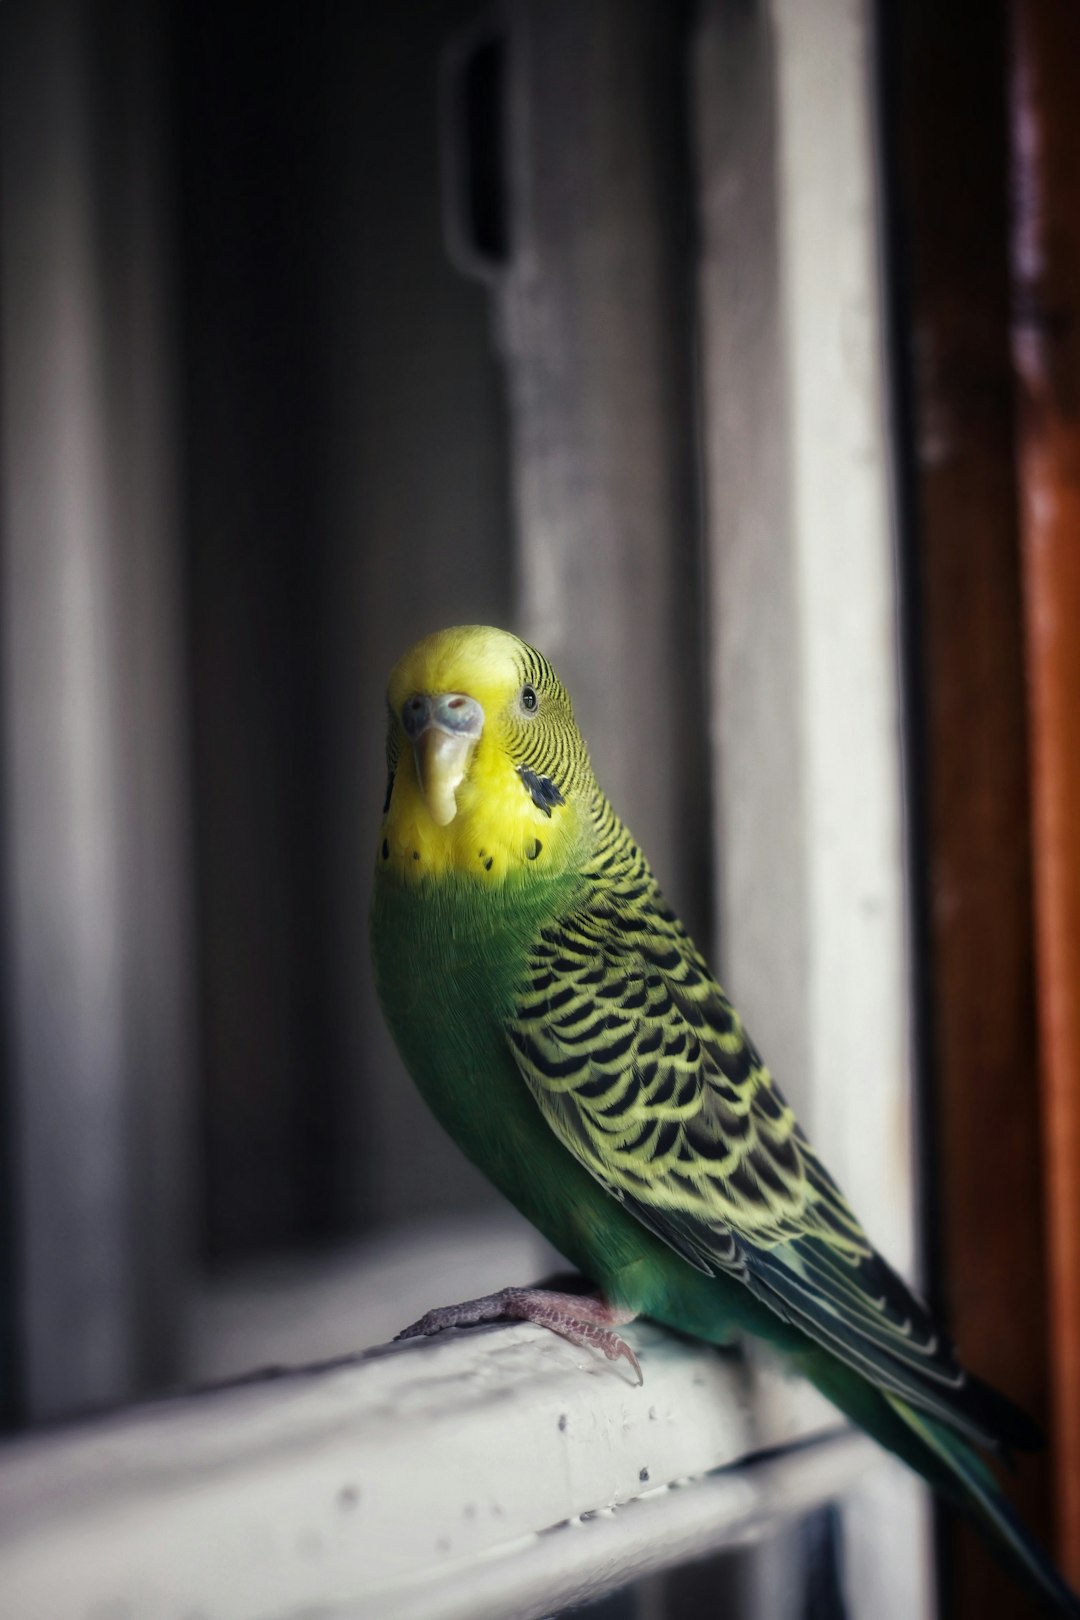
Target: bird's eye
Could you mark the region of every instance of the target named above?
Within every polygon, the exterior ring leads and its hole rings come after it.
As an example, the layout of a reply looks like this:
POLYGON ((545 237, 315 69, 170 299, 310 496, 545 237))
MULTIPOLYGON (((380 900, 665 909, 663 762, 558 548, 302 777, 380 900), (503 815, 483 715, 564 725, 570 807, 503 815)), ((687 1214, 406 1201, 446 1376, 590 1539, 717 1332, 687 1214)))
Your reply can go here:
POLYGON ((535 688, 530 684, 525 684, 522 689, 520 699, 522 708, 528 712, 534 712, 538 706, 538 698, 535 688))

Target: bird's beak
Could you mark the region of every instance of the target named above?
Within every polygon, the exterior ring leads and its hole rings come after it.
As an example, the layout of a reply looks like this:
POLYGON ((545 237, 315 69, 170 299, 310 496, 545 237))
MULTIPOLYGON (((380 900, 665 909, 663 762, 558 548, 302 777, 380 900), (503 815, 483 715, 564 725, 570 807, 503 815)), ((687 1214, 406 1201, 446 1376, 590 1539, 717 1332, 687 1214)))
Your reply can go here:
POLYGON ((437 826, 448 826, 457 814, 456 792, 467 771, 472 752, 482 733, 485 714, 480 704, 467 694, 453 692, 438 695, 416 694, 407 700, 402 711, 402 724, 412 746, 418 783, 430 816, 437 826))

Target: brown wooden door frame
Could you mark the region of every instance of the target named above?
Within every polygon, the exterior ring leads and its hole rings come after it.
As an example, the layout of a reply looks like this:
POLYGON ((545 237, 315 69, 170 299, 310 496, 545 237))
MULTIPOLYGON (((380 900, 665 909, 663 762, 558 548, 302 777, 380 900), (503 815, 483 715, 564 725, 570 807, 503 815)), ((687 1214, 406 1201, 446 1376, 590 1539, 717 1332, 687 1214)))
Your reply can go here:
POLYGON ((1041 1037, 1045 1207, 1047 1234, 1051 1399, 1058 1554, 1074 1584, 1080 1584, 1080 8, 1063 0, 1012 0, 1008 89, 1011 145, 1012 350, 1016 373, 1019 507, 1030 725, 1038 1005, 1041 1037))
MULTIPOLYGON (((903 543, 915 774, 913 811, 928 1158, 926 1248, 932 1291, 967 1363, 1034 1413, 1058 1437, 1051 1384, 1035 939, 1031 794, 1023 580, 1024 548, 1018 488, 1015 382, 1010 337, 1008 14, 1004 0, 941 6, 937 0, 910 0, 881 10, 886 150, 891 172, 891 251, 907 511, 903 543)), ((943 1611, 952 1620, 1019 1617, 1030 1612, 1028 1595, 1008 1589, 993 1558, 966 1528, 950 1518, 942 1525, 943 1611)), ((1051 1541, 1056 1451, 1024 1461, 1010 1494, 1037 1536, 1051 1541)))

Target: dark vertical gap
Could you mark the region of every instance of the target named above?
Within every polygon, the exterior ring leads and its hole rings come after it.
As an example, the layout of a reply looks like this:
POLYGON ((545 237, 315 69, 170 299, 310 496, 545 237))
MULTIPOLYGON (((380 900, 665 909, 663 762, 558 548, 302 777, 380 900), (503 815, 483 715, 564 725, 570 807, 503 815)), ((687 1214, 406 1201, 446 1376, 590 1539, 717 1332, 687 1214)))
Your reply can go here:
MULTIPOLYGON (((944 1314, 943 1281, 931 1234, 941 1229, 943 1165, 933 1099, 935 1080, 934 936, 930 892, 931 859, 929 781, 929 740, 924 720, 928 704, 922 655, 920 603, 923 586, 918 539, 920 523, 916 408, 913 384, 912 324, 913 296, 904 217, 901 140, 903 39, 899 7, 890 0, 878 0, 872 33, 875 130, 882 182, 879 188, 883 250, 883 299, 895 524, 902 729, 901 744, 911 1009, 911 1031, 916 1139, 917 1213, 916 1252, 925 1295, 939 1320, 944 1314)), ((942 1513, 936 1505, 933 1514, 935 1564, 943 1571, 949 1555, 942 1513)))
POLYGON ((901 115, 901 32, 898 8, 888 0, 879 1, 873 34, 876 141, 881 167, 881 227, 883 242, 883 298, 896 542, 901 696, 905 858, 911 971, 912 1031, 918 1159, 918 1248, 920 1271, 935 1311, 942 1310, 941 1288, 928 1235, 939 1226, 942 1165, 931 1103, 934 1078, 934 945, 929 902, 930 849, 928 788, 929 746, 924 721, 927 699, 921 644, 920 592, 923 587, 917 538, 920 526, 916 412, 913 388, 912 295, 903 213, 899 127, 901 115))
POLYGON ((848 1612, 843 1579, 844 1557, 844 1532, 842 1511, 837 1504, 831 1503, 808 1514, 799 1527, 803 1563, 806 1575, 800 1620, 846 1620, 848 1612))
MULTIPOLYGON (((934 1102, 936 1079, 935 948, 931 906, 932 855, 930 833, 928 695, 924 665, 920 604, 924 586, 920 558, 920 509, 913 343, 913 295, 904 210, 901 142, 903 41, 900 7, 889 0, 878 0, 873 37, 877 149, 882 173, 883 299, 894 484, 899 623, 905 856, 907 872, 912 1051, 917 1142, 917 1257, 924 1293, 939 1320, 945 1317, 945 1282, 933 1234, 941 1230, 943 1219, 942 1189, 946 1170, 934 1102)), ((933 1534, 935 1564, 946 1589, 950 1586, 950 1541, 943 1512, 935 1500, 933 1534)))

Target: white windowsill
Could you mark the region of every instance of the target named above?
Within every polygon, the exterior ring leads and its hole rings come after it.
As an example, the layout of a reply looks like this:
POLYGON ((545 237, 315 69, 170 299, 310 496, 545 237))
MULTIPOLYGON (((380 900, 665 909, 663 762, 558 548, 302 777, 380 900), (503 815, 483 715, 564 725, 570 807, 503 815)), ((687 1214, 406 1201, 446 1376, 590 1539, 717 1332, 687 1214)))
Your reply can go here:
MULTIPOLYGON (((611 1364, 528 1325, 496 1326, 378 1350, 253 1381, 152 1403, 0 1447, 0 1587, 6 1612, 30 1620, 389 1620, 538 1616, 701 1553, 748 1539, 778 1518, 838 1494, 876 1458, 870 1442, 839 1426, 833 1409, 773 1367, 686 1343, 644 1323, 626 1330, 641 1358, 646 1383, 639 1389, 625 1363, 611 1364), (818 1437, 785 1454, 774 1449, 818 1437)), ((323 1331, 312 1318, 297 1334, 323 1331)))

